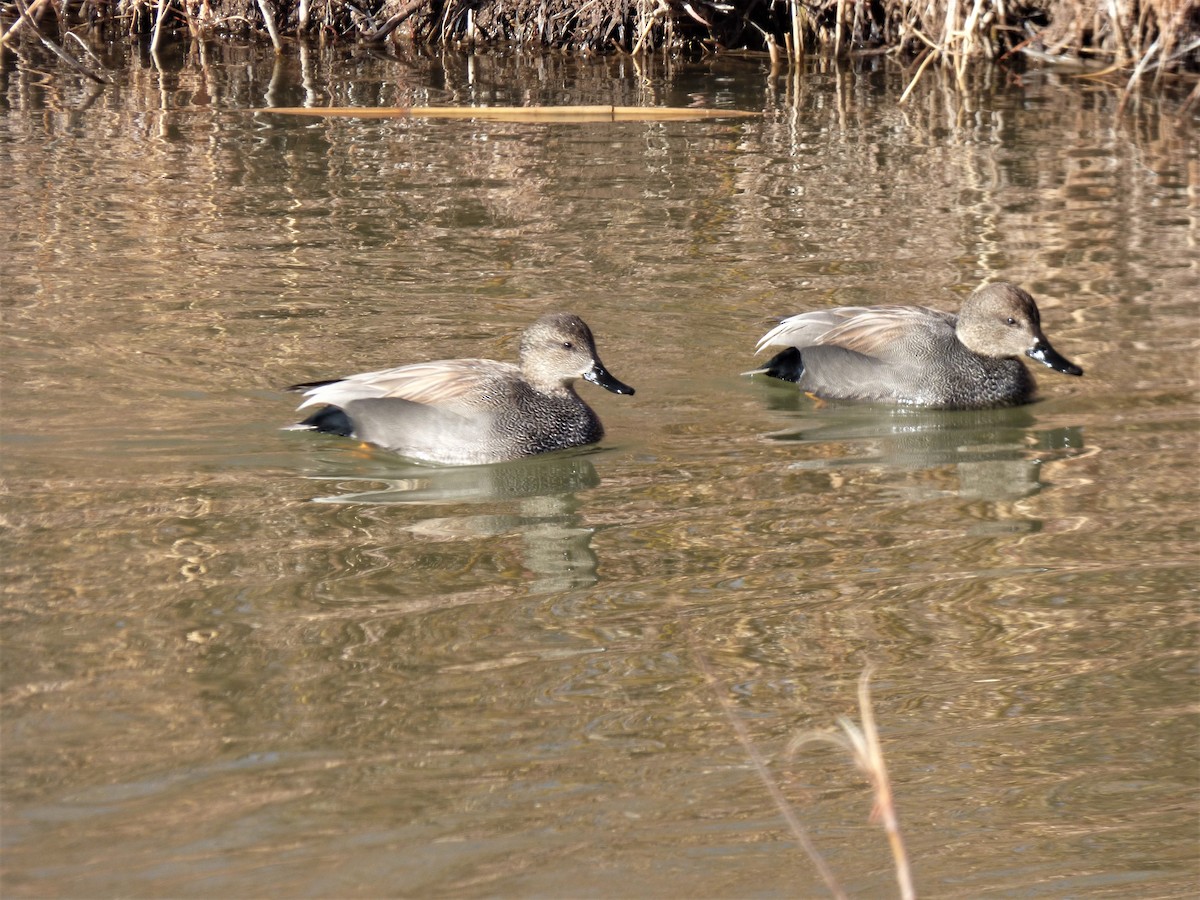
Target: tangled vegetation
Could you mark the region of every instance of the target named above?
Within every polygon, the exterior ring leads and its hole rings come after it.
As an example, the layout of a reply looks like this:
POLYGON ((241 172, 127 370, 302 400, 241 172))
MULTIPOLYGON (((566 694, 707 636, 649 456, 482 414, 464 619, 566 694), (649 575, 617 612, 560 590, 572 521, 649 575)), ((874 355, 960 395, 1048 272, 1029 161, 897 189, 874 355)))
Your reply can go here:
POLYGON ((793 0, 291 0, 0 0, 0 44, 37 39, 61 49, 65 38, 81 25, 152 35, 154 44, 176 32, 198 38, 220 34, 263 35, 282 52, 288 38, 310 36, 326 40, 379 42, 399 39, 427 45, 509 44, 586 53, 667 51, 701 53, 729 51, 765 52, 775 61, 809 52, 844 54, 897 53, 912 61, 918 76, 930 63, 951 66, 960 74, 973 59, 999 59, 1019 55, 1101 73, 1127 75, 1130 83, 1148 77, 1195 77, 1200 70, 1200 0, 793 0))

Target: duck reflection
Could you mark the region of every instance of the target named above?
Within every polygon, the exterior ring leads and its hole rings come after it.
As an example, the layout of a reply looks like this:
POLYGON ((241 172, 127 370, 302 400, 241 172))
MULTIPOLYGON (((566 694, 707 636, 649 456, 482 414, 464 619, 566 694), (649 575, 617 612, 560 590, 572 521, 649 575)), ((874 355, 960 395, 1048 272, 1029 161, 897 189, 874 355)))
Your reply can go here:
POLYGON ((518 533, 522 537, 524 565, 534 574, 533 590, 549 592, 590 585, 597 581, 597 558, 589 543, 594 530, 581 524, 577 494, 597 486, 601 480, 590 460, 579 456, 550 454, 500 464, 457 467, 433 467, 400 462, 376 474, 311 476, 315 480, 336 482, 340 487, 361 485, 365 488, 313 498, 315 503, 444 508, 456 507, 451 515, 421 516, 403 527, 427 539, 451 541, 518 533))
POLYGON ((1083 454, 1086 450, 1081 426, 1039 428, 1034 406, 972 411, 952 411, 864 404, 816 404, 809 398, 772 397, 768 407, 778 410, 796 410, 797 420, 787 428, 766 435, 770 440, 822 446, 818 454, 791 464, 795 468, 865 465, 907 470, 954 466, 959 476, 959 496, 989 500, 1012 500, 1040 491, 1042 466, 1048 462, 1083 454))

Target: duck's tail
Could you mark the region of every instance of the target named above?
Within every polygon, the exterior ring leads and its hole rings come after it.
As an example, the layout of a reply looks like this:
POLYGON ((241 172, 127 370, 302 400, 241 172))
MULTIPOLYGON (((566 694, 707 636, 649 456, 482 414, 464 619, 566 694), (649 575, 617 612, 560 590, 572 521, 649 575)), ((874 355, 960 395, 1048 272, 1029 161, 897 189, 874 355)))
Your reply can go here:
POLYGON ((743 373, 747 375, 763 374, 768 376, 795 383, 799 382, 804 372, 804 366, 801 351, 794 347, 789 347, 766 362, 762 367, 743 373))
POLYGON ((348 415, 341 408, 334 406, 324 406, 297 424, 286 426, 285 430, 313 430, 324 433, 328 433, 346 437, 352 437, 354 432, 353 425, 348 415))

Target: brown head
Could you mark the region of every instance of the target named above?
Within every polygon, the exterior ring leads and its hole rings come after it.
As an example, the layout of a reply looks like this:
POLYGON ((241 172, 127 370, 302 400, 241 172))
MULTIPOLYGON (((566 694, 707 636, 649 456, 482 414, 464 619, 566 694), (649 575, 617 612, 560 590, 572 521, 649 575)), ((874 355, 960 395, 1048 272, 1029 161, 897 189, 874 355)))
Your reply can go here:
POLYGON ((973 352, 988 357, 1018 357, 1024 355, 1064 374, 1078 376, 1084 374, 1082 369, 1056 352, 1041 329, 1039 310, 1032 296, 1021 288, 1006 282, 996 282, 979 288, 964 301, 958 317, 956 333, 960 341, 973 352))
POLYGON ((615 378, 604 367, 597 353, 592 333, 587 325, 576 315, 565 313, 551 313, 541 317, 524 332, 520 345, 520 367, 526 380, 537 389, 549 393, 560 392, 577 379, 582 378, 617 394, 634 394, 634 389, 615 378))

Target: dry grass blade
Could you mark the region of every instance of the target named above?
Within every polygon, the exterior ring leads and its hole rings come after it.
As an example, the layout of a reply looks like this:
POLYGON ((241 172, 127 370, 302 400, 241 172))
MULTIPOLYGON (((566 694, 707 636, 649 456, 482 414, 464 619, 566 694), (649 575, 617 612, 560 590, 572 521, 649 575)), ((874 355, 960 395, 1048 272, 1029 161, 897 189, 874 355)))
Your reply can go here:
POLYGON ((380 42, 386 39, 396 28, 419 10, 423 4, 425 0, 411 0, 386 21, 373 33, 366 35, 367 40, 374 42, 380 42))
POLYGON ((258 4, 275 51, 278 54, 283 52, 283 44, 276 26, 274 17, 269 3, 265 0, 258 0, 258 4))
POLYGON ((866 774, 873 788, 875 803, 871 818, 881 820, 888 837, 902 899, 911 900, 916 896, 909 863, 895 808, 893 796, 871 704, 869 683, 872 669, 868 668, 859 679, 858 692, 861 726, 843 717, 838 717, 842 732, 824 731, 805 732, 797 736, 789 746, 790 753, 807 743, 820 741, 832 743, 849 751, 858 768, 866 774))
MULTIPOLYGON (((111 84, 111 80, 105 76, 91 69, 69 55, 62 48, 47 37, 41 30, 30 14, 31 11, 22 0, 16 0, 16 4, 19 11, 20 19, 35 33, 42 44, 64 63, 86 77, 100 84, 111 84)), ((5 33, 6 38, 15 32, 16 24, 5 33)))
POLYGON ((418 118, 478 119, 512 122, 592 122, 698 120, 718 118, 743 118, 761 115, 748 110, 600 106, 562 106, 557 107, 269 107, 251 111, 284 115, 326 118, 364 118, 368 119, 413 117, 418 118))
POLYGON ((0 48, 6 44, 17 34, 21 27, 27 20, 32 23, 34 14, 37 13, 42 5, 48 2, 48 0, 36 0, 27 10, 23 10, 24 14, 19 16, 9 29, 0 36, 0 48))
POLYGON ((637 40, 630 53, 636 56, 641 50, 645 41, 656 23, 661 18, 670 12, 670 8, 664 0, 657 0, 655 8, 649 15, 645 17, 645 23, 637 40))
POLYGON ((162 26, 166 18, 167 4, 167 0, 158 0, 156 10, 155 20, 150 47, 150 51, 152 55, 157 53, 159 48, 162 34, 162 26))
POLYGON ((928 49, 918 68, 916 72, 899 99, 898 103, 903 104, 907 99, 929 64, 940 55, 938 49, 928 49))

